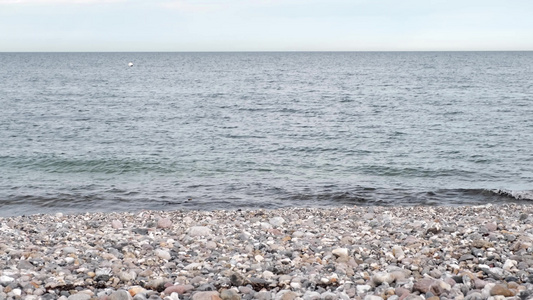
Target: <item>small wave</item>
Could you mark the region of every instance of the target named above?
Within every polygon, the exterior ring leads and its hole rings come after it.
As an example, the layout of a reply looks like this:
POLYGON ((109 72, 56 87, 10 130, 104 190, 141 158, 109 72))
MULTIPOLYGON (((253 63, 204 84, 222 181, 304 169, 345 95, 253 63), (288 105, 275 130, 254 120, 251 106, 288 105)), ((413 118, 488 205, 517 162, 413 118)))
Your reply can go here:
POLYGON ((145 172, 168 173, 173 172, 173 165, 165 165, 157 161, 128 159, 95 159, 67 158, 51 157, 49 158, 36 158, 24 159, 10 158, 10 164, 15 167, 20 168, 26 168, 35 170, 39 170, 51 173, 92 173, 115 174, 136 173, 145 172))
POLYGON ((517 200, 526 200, 533 201, 533 190, 519 191, 506 190, 500 189, 496 189, 498 190, 491 190, 489 191, 497 195, 513 198, 517 200))

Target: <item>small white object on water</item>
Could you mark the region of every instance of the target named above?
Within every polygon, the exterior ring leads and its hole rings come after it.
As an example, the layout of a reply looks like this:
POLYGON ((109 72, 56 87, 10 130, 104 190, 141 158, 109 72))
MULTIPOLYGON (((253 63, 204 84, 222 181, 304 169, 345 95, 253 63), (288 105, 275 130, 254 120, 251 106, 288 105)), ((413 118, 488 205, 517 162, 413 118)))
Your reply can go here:
POLYGON ((131 67, 133 67, 134 64, 131 62, 129 62, 128 66, 131 67))

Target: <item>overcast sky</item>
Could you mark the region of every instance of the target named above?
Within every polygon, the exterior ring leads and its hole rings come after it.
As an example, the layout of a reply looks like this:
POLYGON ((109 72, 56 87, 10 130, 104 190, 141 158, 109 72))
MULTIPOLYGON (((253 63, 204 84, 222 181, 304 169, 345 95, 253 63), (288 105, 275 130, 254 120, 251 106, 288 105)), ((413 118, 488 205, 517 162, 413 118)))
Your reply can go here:
POLYGON ((466 50, 533 50, 533 0, 319 0, 36 0, 0 0, 0 51, 327 51, 466 50))

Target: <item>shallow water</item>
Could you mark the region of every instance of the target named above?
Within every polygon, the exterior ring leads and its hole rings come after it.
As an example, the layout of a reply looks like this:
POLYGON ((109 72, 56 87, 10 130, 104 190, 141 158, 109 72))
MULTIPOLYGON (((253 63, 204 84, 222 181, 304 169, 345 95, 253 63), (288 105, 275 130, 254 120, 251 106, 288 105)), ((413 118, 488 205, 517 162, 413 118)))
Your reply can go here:
POLYGON ((533 52, 411 52, 355 53, 0 53, 0 215, 10 215, 55 212, 115 211, 149 209, 221 209, 300 206, 373 205, 448 205, 527 201, 533 199, 533 52))

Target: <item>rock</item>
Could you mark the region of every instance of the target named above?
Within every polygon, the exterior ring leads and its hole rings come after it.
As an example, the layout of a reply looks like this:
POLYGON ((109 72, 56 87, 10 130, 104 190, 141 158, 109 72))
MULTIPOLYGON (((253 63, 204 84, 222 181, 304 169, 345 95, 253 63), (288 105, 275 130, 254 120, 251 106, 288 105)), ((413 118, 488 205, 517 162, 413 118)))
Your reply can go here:
POLYGON ((339 296, 333 292, 327 291, 320 295, 320 299, 323 300, 338 300, 339 296))
POLYGON ((486 281, 476 278, 474 281, 474 285, 475 289, 483 289, 487 283, 486 281))
POLYGON ((171 259, 171 256, 169 252, 165 250, 160 249, 156 249, 155 251, 155 255, 162 259, 169 260, 171 259))
POLYGON ((220 299, 219 294, 217 291, 200 291, 202 292, 197 292, 192 295, 192 300, 215 300, 220 299))
POLYGON ((211 284, 202 284, 204 285, 200 285, 197 289, 197 291, 216 291, 217 289, 211 284))
POLYGON ((321 299, 321 294, 315 291, 306 291, 303 296, 303 300, 317 300, 321 299))
POLYGON ((422 279, 420 280, 415 282, 413 286, 413 290, 415 291, 419 291, 421 293, 427 293, 430 289, 431 285, 436 281, 432 279, 422 279))
POLYGON ((247 286, 243 286, 239 287, 239 292, 246 295, 247 294, 253 294, 254 292, 255 291, 251 288, 247 286))
POLYGON ((235 290, 231 289, 225 289, 227 290, 223 290, 220 294, 220 298, 223 300, 241 300, 241 297, 235 290))
POLYGON ((483 300, 484 298, 482 294, 474 291, 474 292, 469 293, 464 299, 465 300, 483 300))
POLYGON ((505 297, 512 297, 516 294, 515 293, 507 288, 508 287, 502 284, 496 284, 490 291, 490 295, 493 296, 497 295, 501 295, 505 297))
POLYGON ((398 260, 400 260, 400 261, 405 258, 405 254, 401 246, 393 246, 392 251, 393 256, 398 260))
POLYGON ((510 271, 511 269, 512 268, 516 266, 517 265, 517 261, 509 259, 507 259, 504 264, 502 268, 504 269, 502 270, 510 271))
POLYGON ((270 292, 266 291, 259 291, 261 292, 257 292, 254 296, 254 299, 261 300, 271 300, 272 298, 272 296, 270 292))
POLYGON ((165 294, 168 295, 175 292, 181 295, 185 294, 193 290, 194 288, 194 286, 190 285, 171 285, 173 286, 168 286, 164 291, 165 294))
POLYGON ((208 249, 216 249, 217 247, 217 246, 216 242, 212 241, 207 241, 205 247, 208 249))
POLYGON ((348 257, 349 255, 348 249, 346 248, 337 248, 333 250, 332 253, 334 255, 337 257, 348 257))
POLYGON ((451 290, 451 286, 447 283, 441 280, 436 280, 438 281, 433 282, 430 287, 429 290, 432 294, 439 296, 444 293, 451 290))
POLYGON ((152 280, 145 284, 145 288, 152 290, 159 291, 164 291, 166 287, 165 288, 165 284, 169 281, 167 279, 163 278, 156 278, 152 280))
POLYGON ((385 283, 389 284, 392 283, 395 279, 391 274, 383 272, 378 272, 374 274, 372 278, 373 283, 377 286, 382 285, 380 284, 385 283))
POLYGON ((211 229, 205 226, 192 226, 194 227, 190 227, 188 232, 189 236, 193 237, 200 236, 210 236, 211 234, 211 229))
POLYGON ((160 218, 157 223, 157 228, 168 228, 172 227, 172 223, 170 219, 168 218, 160 218))
POLYGON ((2 286, 6 286, 8 285, 15 280, 14 278, 9 276, 3 275, 1 276, 0 277, 0 284, 4 285, 2 286))
POLYGON ((179 294, 177 293, 171 293, 170 296, 167 296, 163 299, 166 300, 180 300, 179 294))
POLYGON ((112 226, 112 228, 117 229, 122 229, 123 227, 122 221, 114 219, 116 220, 112 220, 111 224, 112 226))
POLYGON ((366 295, 364 299, 365 300, 383 300, 383 298, 379 296, 373 295, 366 295))
POLYGON ((17 266, 18 269, 28 270, 32 270, 35 269, 35 266, 28 261, 26 260, 20 260, 17 266))
POLYGON ((442 272, 437 269, 432 269, 429 273, 430 276, 436 279, 438 279, 442 277, 442 272))
POLYGON ((246 280, 245 279, 241 274, 237 273, 232 273, 230 277, 230 281, 233 286, 241 286, 245 285, 246 280))
POLYGON ((132 297, 140 293, 145 293, 146 291, 147 290, 139 286, 134 286, 132 287, 128 290, 128 291, 132 297))
POLYGON ((277 227, 282 226, 285 221, 283 218, 278 216, 279 217, 276 217, 270 218, 269 222, 272 226, 276 226, 277 227))
POLYGON ((282 290, 276 294, 275 299, 276 300, 293 300, 299 296, 294 292, 289 290, 282 290))
POLYGON ((112 293, 108 296, 107 300, 127 300, 132 299, 131 294, 124 290, 119 290, 112 293))
POLYGON ((490 223, 486 223, 485 226, 486 229, 491 232, 497 230, 497 224, 493 222, 488 222, 490 223))
POLYGON ((121 281, 122 280, 124 282, 128 282, 136 279, 137 275, 134 270, 131 270, 127 271, 121 271, 118 275, 121 281))
POLYGON ((88 300, 92 297, 90 295, 83 293, 75 293, 77 294, 71 295, 68 298, 68 300, 88 300))
POLYGON ((459 259, 459 262, 463 261, 472 260, 475 258, 472 254, 464 254, 466 255, 462 255, 459 259))
POLYGON ((357 294, 359 295, 363 294, 371 290, 371 286, 369 285, 358 285, 356 286, 357 294))

